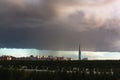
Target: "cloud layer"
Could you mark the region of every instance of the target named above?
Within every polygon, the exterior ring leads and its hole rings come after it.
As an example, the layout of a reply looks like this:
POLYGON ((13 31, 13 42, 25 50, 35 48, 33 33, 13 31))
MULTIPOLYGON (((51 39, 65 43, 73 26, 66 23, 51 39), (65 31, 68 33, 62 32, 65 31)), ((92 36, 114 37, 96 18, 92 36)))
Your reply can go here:
POLYGON ((0 41, 1 47, 18 48, 33 48, 49 50, 77 50, 78 48, 78 44, 80 43, 82 47, 83 50, 102 51, 120 51, 119 45, 120 41, 119 42, 120 30, 120 26, 119 22, 120 18, 119 13, 119 0, 95 0, 97 1, 91 0, 61 0, 11 0, 1 0, 0 3, 0 41))

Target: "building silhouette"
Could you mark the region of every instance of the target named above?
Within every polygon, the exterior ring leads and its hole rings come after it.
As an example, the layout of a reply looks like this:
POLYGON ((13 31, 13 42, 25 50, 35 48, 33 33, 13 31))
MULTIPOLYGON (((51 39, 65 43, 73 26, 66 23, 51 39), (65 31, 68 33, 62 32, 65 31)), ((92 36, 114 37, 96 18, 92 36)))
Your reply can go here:
POLYGON ((81 60, 81 49, 79 44, 79 49, 78 60, 81 60))

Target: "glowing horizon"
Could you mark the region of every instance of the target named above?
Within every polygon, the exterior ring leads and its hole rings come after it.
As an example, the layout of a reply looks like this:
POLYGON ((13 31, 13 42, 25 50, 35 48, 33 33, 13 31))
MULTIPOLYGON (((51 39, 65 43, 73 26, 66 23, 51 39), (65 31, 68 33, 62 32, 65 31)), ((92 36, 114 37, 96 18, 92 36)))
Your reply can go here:
MULTIPOLYGON (((46 56, 50 56, 48 55, 53 56, 55 56, 64 57, 62 56, 66 57, 70 57, 75 60, 79 59, 78 58, 78 51, 59 51, 45 50, 30 49, 22 49, 12 48, 14 49, 10 48, 1 48, 0 51, 0 56, 3 55, 9 55, 17 57, 24 57, 32 55, 37 56, 37 55, 46 56)), ((120 58, 120 52, 98 52, 86 51, 82 51, 82 60, 84 58, 88 58, 90 60, 119 60, 120 58)))

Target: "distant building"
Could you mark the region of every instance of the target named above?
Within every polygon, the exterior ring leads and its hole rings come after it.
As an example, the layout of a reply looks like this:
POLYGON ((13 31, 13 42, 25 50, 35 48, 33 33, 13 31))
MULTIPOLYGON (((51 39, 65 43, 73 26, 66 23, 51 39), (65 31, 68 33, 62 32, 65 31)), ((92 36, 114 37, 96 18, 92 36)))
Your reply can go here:
POLYGON ((64 60, 64 57, 57 57, 57 60, 64 60))
POLYGON ((9 56, 3 55, 5 56, 1 56, 0 59, 1 60, 13 60, 15 58, 13 56, 9 56))
POLYGON ((78 60, 81 60, 81 51, 80 46, 79 44, 79 49, 78 60))
POLYGON ((70 58, 66 58, 66 60, 73 60, 70 58))
POLYGON ((88 60, 88 58, 84 58, 81 60, 88 60))
POLYGON ((60 60, 58 61, 67 60, 71 60, 71 58, 60 57, 54 56, 56 57, 52 56, 35 56, 31 55, 28 57, 20 57, 6 56, 0 56, 0 60, 32 60, 37 61, 35 60, 42 61, 51 61, 60 60))

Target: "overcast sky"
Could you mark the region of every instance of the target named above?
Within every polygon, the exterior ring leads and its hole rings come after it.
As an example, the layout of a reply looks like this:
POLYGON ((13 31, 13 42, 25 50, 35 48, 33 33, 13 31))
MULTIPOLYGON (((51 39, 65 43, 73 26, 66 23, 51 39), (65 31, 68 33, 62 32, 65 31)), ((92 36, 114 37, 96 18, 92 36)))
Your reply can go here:
POLYGON ((81 44, 81 49, 85 51, 89 50, 90 51, 97 51, 101 52, 103 51, 108 52, 113 51, 117 52, 120 51, 120 7, 120 0, 0 0, 0 47, 3 48, 32 48, 42 50, 48 50, 67 51, 72 50, 70 51, 78 50, 78 45, 81 44))

